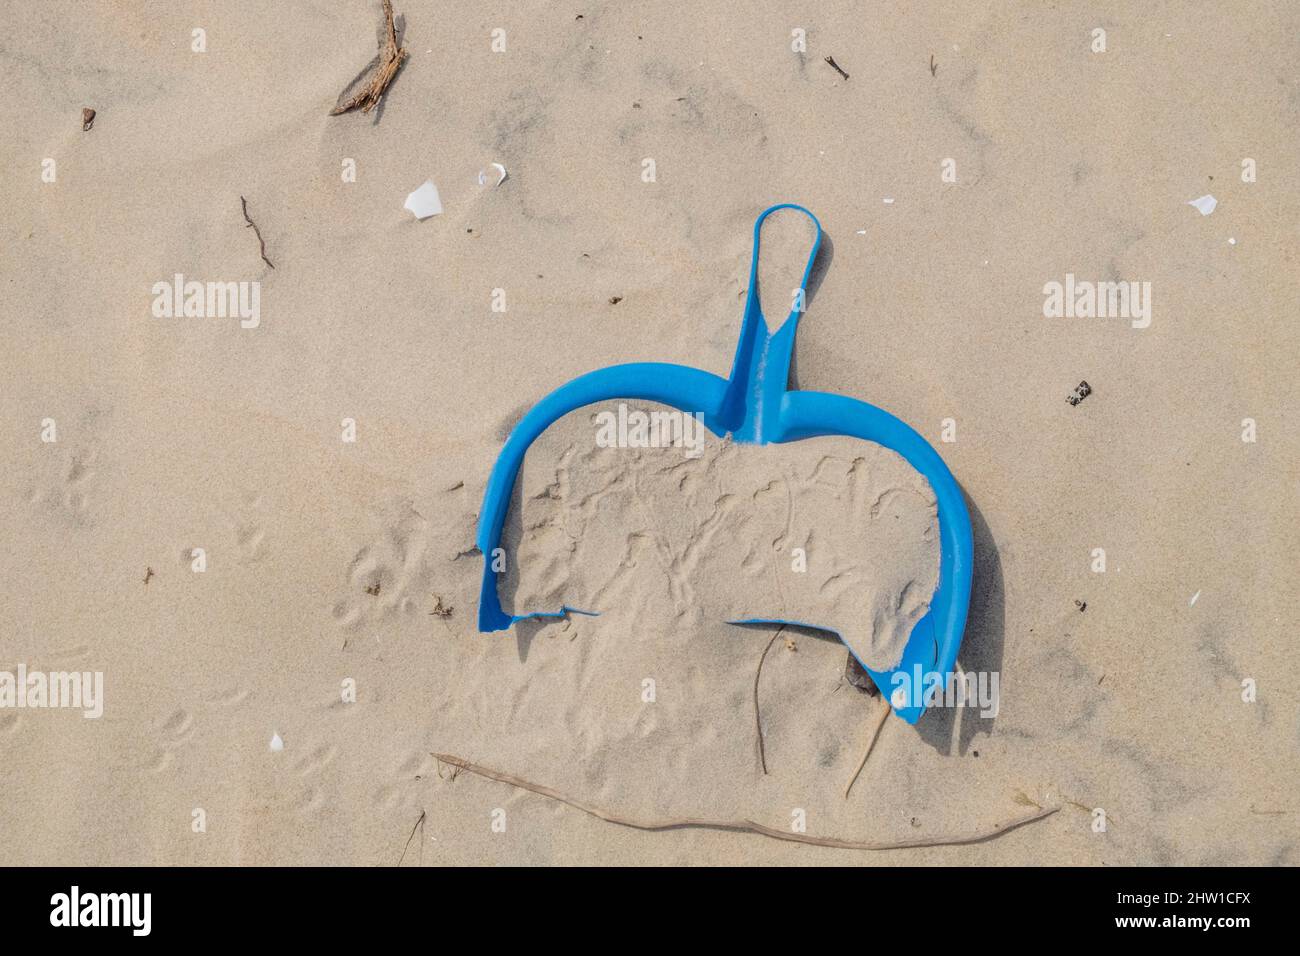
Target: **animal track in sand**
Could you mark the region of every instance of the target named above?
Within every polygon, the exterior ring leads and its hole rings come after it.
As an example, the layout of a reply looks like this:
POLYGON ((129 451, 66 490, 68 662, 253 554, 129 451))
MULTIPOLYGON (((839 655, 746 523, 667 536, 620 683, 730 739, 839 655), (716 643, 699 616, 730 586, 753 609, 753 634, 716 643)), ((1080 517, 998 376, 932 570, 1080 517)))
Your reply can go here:
POLYGON ((196 731, 193 715, 183 707, 172 711, 167 717, 154 721, 153 726, 155 736, 151 747, 142 761, 132 768, 147 775, 158 776, 168 771, 172 765, 176 753, 191 741, 195 735, 196 731))
POLYGON ((400 807, 409 810, 419 806, 420 792, 418 788, 411 785, 441 771, 435 758, 423 751, 411 751, 391 774, 393 779, 377 787, 372 794, 372 801, 378 808, 390 811, 400 807))
POLYGON ((263 500, 260 493, 254 491, 244 493, 236 509, 224 511, 229 528, 234 535, 238 559, 242 563, 255 563, 264 556, 264 547, 265 532, 260 513, 263 500))
POLYGON ((318 787, 308 787, 299 793, 292 802, 293 809, 300 815, 314 815, 325 805, 325 796, 318 787))
POLYGON ((90 522, 99 453, 95 446, 50 450, 55 459, 39 469, 43 474, 33 480, 27 494, 29 504, 62 518, 75 526, 86 526, 90 522))
POLYGON ((798 621, 837 632, 869 667, 883 671, 895 665, 915 624, 925 615, 939 576, 936 498, 925 479, 893 452, 870 443, 836 436, 758 447, 711 439, 697 458, 678 448, 596 448, 590 423, 599 405, 557 421, 530 451, 521 476, 521 506, 506 528, 507 566, 503 590, 517 613, 554 610, 565 605, 606 614, 657 614, 666 618, 728 620, 755 618, 798 621))
POLYGON ((303 816, 313 815, 326 805, 326 791, 333 781, 330 771, 339 753, 338 748, 332 743, 319 741, 309 736, 293 738, 292 746, 286 745, 284 754, 279 755, 280 759, 289 758, 284 768, 294 776, 285 782, 290 805, 296 814, 303 816))
POLYGON ((401 502, 390 509, 379 534, 356 552, 347 569, 347 594, 334 603, 332 613, 336 622, 342 627, 355 627, 364 622, 380 622, 397 614, 412 615, 417 609, 417 597, 428 591, 426 556, 429 545, 429 523, 417 513, 409 502, 401 502))
POLYGON ((243 703, 250 697, 251 693, 247 688, 235 686, 224 689, 204 699, 205 704, 222 708, 236 706, 243 703))
POLYGON ((193 736, 193 720, 192 715, 182 708, 174 712, 161 726, 162 733, 171 740, 173 746, 186 742, 193 736))
POLYGON ((51 664, 65 664, 85 658, 90 652, 90 646, 82 643, 62 648, 56 649, 50 652, 47 658, 51 664))
POLYGON ((331 744, 321 744, 312 749, 304 755, 295 759, 292 764, 294 771, 303 777, 309 778, 320 774, 332 764, 338 753, 337 748, 331 744))

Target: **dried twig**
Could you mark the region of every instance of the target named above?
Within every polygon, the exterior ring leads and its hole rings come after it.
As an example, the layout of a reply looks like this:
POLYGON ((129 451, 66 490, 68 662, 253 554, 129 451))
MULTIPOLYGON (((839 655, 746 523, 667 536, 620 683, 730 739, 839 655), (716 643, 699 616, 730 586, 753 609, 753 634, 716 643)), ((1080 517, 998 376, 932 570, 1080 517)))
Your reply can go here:
POLYGON ((358 92, 331 110, 329 115, 338 115, 360 107, 363 113, 367 113, 379 103, 407 55, 407 49, 398 46, 391 0, 382 0, 386 23, 385 37, 380 49, 376 65, 368 80, 358 92))
POLYGON ((932 77, 937 76, 937 64, 935 60, 933 53, 930 58, 930 70, 932 77))
POLYGON ((251 219, 248 213, 246 199, 241 195, 241 202, 243 211, 243 215, 246 221, 246 228, 252 227, 259 241, 261 258, 270 268, 275 269, 273 264, 266 255, 266 248, 264 240, 257 225, 251 219))
POLYGON ((883 706, 880 709, 880 716, 873 729, 866 745, 861 759, 844 790, 844 798, 847 799, 851 788, 858 778, 867 760, 892 709, 890 703, 882 695, 881 700, 883 706))
POLYGON ((849 78, 849 74, 842 69, 835 61, 832 56, 829 55, 824 58, 826 63, 827 63, 834 69, 847 81, 849 78))
POLYGON ((556 800, 606 822, 644 831, 662 831, 690 828, 699 828, 752 833, 784 841, 832 848, 862 850, 888 850, 981 843, 1058 812, 1060 805, 1048 806, 1027 814, 1000 822, 983 831, 896 841, 862 842, 817 836, 774 828, 750 820, 718 821, 690 818, 655 820, 641 820, 619 816, 564 795, 553 789, 479 765, 449 754, 431 753, 436 759, 475 774, 556 800))
MULTIPOLYGON (((423 809, 413 828, 404 847, 402 854, 399 860, 398 866, 400 867, 408 850, 417 830, 421 829, 426 817, 426 811, 423 809)), ((421 862, 422 860, 423 838, 423 833, 421 833, 422 840, 421 843, 421 862)))
POLYGON ((781 625, 774 634, 760 657, 755 676, 753 694, 758 746, 760 761, 764 775, 768 774, 765 756, 764 736, 761 721, 761 715, 758 698, 759 683, 764 662, 769 650, 783 630, 785 625, 781 625))

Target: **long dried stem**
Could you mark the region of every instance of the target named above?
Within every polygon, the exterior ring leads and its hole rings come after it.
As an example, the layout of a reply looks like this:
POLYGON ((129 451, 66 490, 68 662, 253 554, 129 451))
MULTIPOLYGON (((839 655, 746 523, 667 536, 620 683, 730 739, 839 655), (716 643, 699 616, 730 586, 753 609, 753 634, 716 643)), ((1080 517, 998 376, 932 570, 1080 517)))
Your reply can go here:
POLYGON ((861 842, 829 837, 821 837, 774 828, 751 820, 720 821, 695 818, 648 820, 624 817, 567 796, 553 789, 480 765, 450 754, 431 753, 437 760, 485 778, 506 784, 556 800, 606 822, 645 831, 663 831, 688 828, 700 828, 752 833, 783 841, 831 848, 876 851, 943 846, 966 845, 984 842, 1058 812, 1061 805, 1042 807, 1034 812, 1000 822, 982 831, 895 841, 861 842))
POLYGON ((879 718, 874 727, 862 755, 861 759, 844 790, 844 798, 847 799, 851 788, 858 778, 879 736, 884 724, 892 709, 889 702, 882 693, 881 698, 882 705, 879 718))

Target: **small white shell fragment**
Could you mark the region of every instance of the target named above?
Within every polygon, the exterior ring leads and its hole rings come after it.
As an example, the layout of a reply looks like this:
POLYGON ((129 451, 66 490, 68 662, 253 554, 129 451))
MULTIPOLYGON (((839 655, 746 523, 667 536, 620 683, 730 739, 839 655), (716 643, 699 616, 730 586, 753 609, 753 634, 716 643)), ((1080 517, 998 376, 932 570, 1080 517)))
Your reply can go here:
POLYGON ((424 184, 408 195, 404 207, 415 215, 417 219, 422 220, 443 213, 443 208, 437 188, 431 180, 427 180, 424 184))
POLYGON ((1191 598, 1189 602, 1189 607, 1194 606, 1198 599, 1202 591, 1198 590, 1191 598))
POLYGON ((868 230, 864 229, 860 229, 858 230, 857 230, 856 234, 861 235, 866 235, 868 230))
POLYGON ((1233 245, 1237 244, 1237 240, 1234 238, 1236 237, 1232 237, 1228 239, 1228 244, 1233 245))
MULTIPOLYGON (((494 162, 490 164, 490 168, 496 171, 497 175, 496 182, 492 184, 494 188, 499 186, 505 181, 508 176, 506 169, 502 164, 494 162)), ((487 170, 481 170, 478 174, 478 185, 483 186, 487 185, 490 177, 487 170)))
POLYGON ((278 732, 273 734, 269 747, 271 752, 282 752, 284 748, 283 741, 278 732))
POLYGON ((893 197, 884 197, 882 201, 886 204, 893 204, 895 201, 893 197))
POLYGON ((1203 196, 1187 202, 1188 205, 1192 205, 1204 216, 1211 214, 1217 206, 1217 200, 1213 195, 1207 194, 1203 196))

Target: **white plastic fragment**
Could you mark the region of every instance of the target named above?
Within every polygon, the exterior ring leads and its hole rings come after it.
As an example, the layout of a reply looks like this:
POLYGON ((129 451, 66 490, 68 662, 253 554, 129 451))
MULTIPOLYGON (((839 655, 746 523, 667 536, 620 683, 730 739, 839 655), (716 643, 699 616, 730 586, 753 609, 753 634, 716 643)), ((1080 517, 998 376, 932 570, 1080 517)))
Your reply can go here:
POLYGON ((1198 590, 1191 598, 1189 602, 1189 607, 1194 606, 1198 599, 1202 591, 1198 590))
POLYGON ((269 745, 271 752, 282 752, 284 748, 283 740, 278 733, 274 733, 269 745))
POLYGON ((427 180, 424 184, 408 195, 404 207, 415 215, 417 219, 421 220, 443 213, 443 208, 437 188, 431 180, 427 180))
MULTIPOLYGON (((497 175, 496 182, 492 184, 494 188, 500 186, 506 179, 508 174, 504 166, 499 163, 494 162, 490 164, 490 168, 496 171, 497 175)), ((478 185, 483 186, 488 184, 490 178, 488 170, 480 170, 478 174, 478 185)))
POLYGON ((886 204, 893 204, 895 201, 893 197, 884 197, 882 201, 886 204))
POLYGON ((1199 211, 1203 216, 1207 216, 1213 212, 1217 205, 1217 200, 1213 195, 1207 194, 1203 196, 1187 202, 1199 211))
POLYGON ((1228 244, 1233 245, 1237 244, 1237 240, 1233 237, 1228 238, 1228 244))

